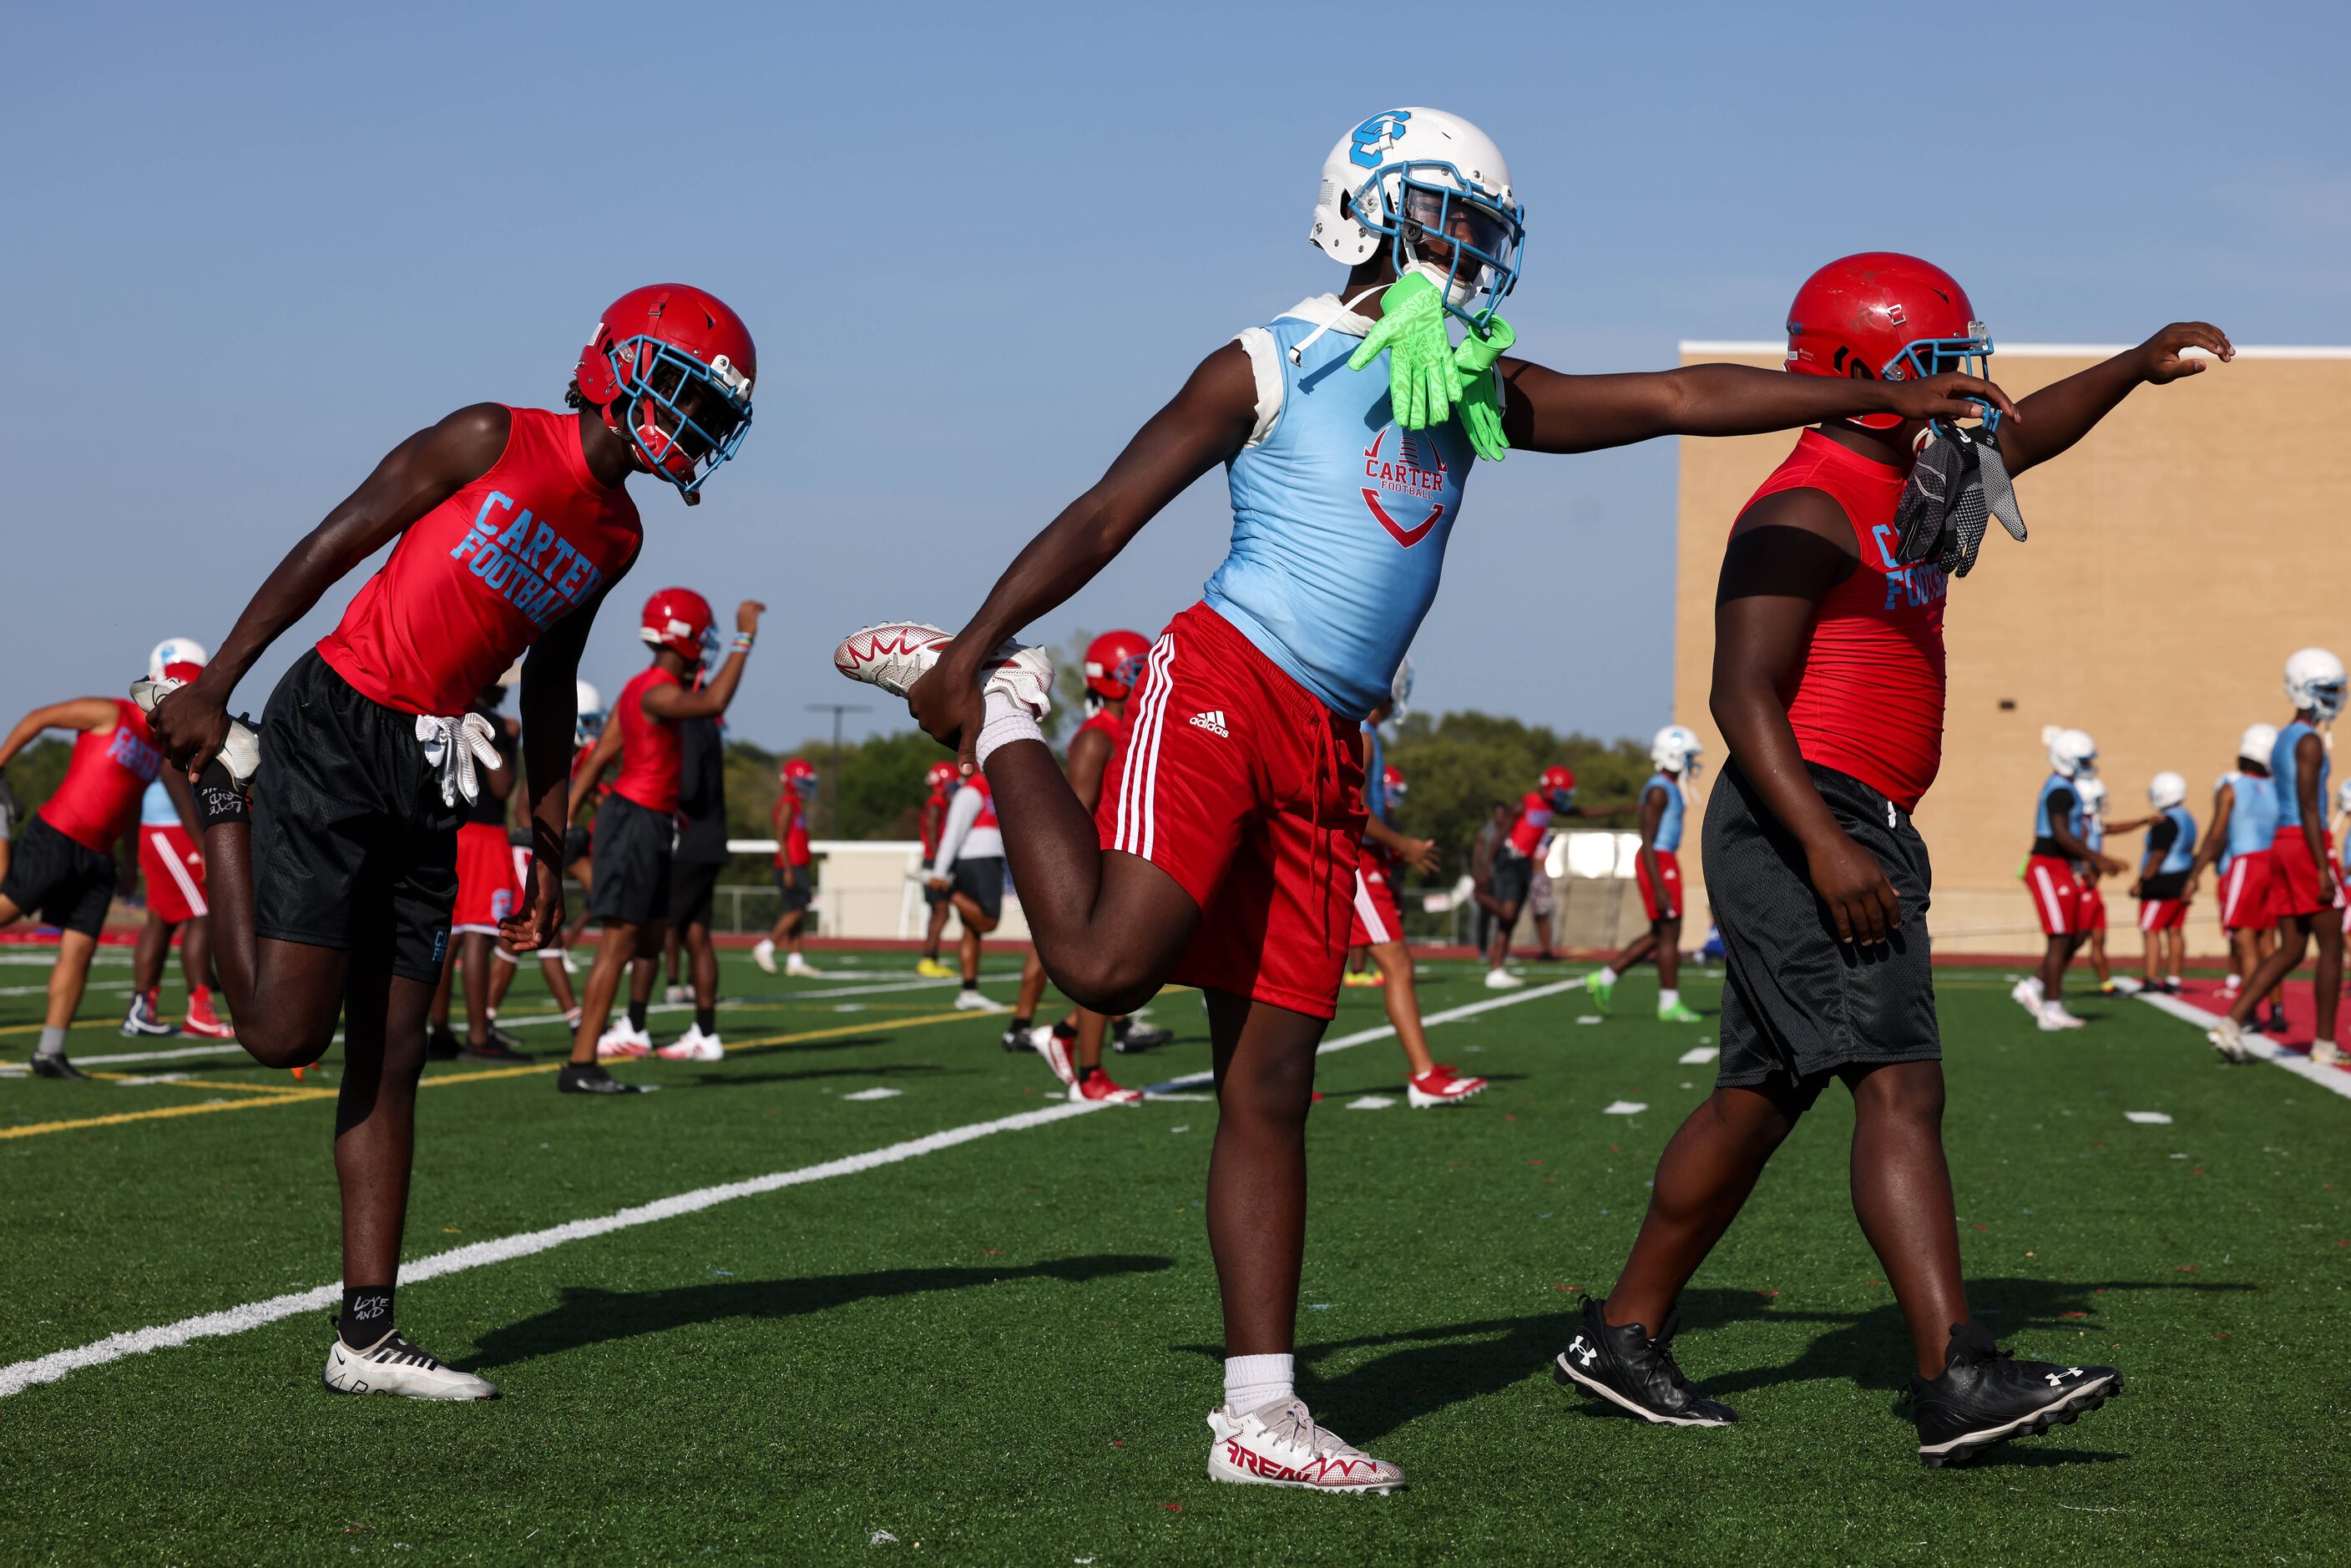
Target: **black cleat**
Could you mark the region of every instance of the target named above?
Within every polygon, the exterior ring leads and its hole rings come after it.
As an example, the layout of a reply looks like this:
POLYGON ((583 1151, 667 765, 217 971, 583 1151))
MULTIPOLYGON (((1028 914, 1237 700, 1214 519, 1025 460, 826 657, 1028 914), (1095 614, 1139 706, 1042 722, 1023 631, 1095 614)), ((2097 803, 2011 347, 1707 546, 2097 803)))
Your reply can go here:
POLYGON ((520 1052, 523 1044, 522 1040, 493 1020, 487 1027, 488 1039, 495 1045, 510 1051, 520 1052))
POLYGON ((1931 1381, 1912 1377, 1909 1394, 1919 1434, 1919 1456, 1928 1469, 1964 1464, 1984 1449, 2016 1437, 2045 1433, 2052 1425, 2070 1425, 2083 1413, 2098 1407, 2123 1388, 2121 1374, 2110 1366, 2062 1364, 2013 1359, 1980 1324, 1954 1325, 1944 1374, 1931 1381))
POLYGON ((49 1079, 91 1081, 91 1076, 75 1067, 63 1054, 47 1056, 37 1054, 31 1061, 31 1070, 34 1075, 49 1079))
POLYGON ((532 1059, 529 1054, 512 1049, 508 1041, 499 1039, 496 1031, 493 1031, 492 1038, 484 1043, 477 1045, 469 1042, 459 1051, 456 1059, 463 1061, 512 1065, 529 1063, 532 1059))
POLYGON ((1001 1048, 1008 1053, 1025 1052, 1032 1049, 1030 1035, 1034 1027, 1033 1023, 1017 1023, 1008 1025, 1000 1040, 1001 1048))
POLYGON ((1554 1361, 1552 1376, 1562 1386, 1580 1388, 1649 1423, 1691 1427, 1720 1427, 1736 1423, 1738 1416, 1730 1407, 1698 1396, 1670 1354, 1670 1343, 1677 1330, 1677 1313, 1669 1313, 1660 1333, 1651 1339, 1640 1324, 1611 1326, 1604 1322, 1599 1300, 1586 1296, 1578 1333, 1554 1361))
POLYGON ((425 1054, 427 1061, 455 1061, 462 1055, 465 1046, 450 1030, 444 1027, 435 1027, 429 1031, 425 1054))
POLYGON ((630 1094, 644 1092, 644 1086, 616 1080, 599 1063, 567 1063, 559 1071, 557 1086, 559 1092, 592 1094, 630 1094))
POLYGON ((1113 1049, 1120 1053, 1138 1053, 1160 1048, 1172 1042, 1174 1037, 1171 1030, 1156 1026, 1132 1023, 1125 1030, 1113 1032, 1113 1049))

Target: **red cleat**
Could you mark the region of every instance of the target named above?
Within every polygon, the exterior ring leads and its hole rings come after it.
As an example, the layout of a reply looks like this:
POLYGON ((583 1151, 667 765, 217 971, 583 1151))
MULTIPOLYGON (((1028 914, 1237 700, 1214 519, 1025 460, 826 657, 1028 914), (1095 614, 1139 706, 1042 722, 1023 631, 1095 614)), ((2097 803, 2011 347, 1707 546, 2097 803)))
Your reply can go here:
POLYGON ((218 1017, 214 1008, 209 988, 198 988, 192 994, 182 1030, 186 1035, 215 1040, 230 1040, 235 1038, 233 1026, 218 1017))
POLYGON ((1118 1086, 1101 1067, 1096 1067, 1083 1077, 1071 1083, 1068 1091, 1068 1099, 1072 1103, 1100 1102, 1121 1104, 1139 1104, 1145 1099, 1143 1091, 1118 1086))
POLYGON ((1409 1077, 1407 1082, 1409 1104, 1415 1108, 1426 1108, 1459 1103, 1481 1092, 1488 1086, 1489 1081, 1482 1077, 1460 1077, 1449 1065, 1437 1063, 1426 1073, 1409 1077))

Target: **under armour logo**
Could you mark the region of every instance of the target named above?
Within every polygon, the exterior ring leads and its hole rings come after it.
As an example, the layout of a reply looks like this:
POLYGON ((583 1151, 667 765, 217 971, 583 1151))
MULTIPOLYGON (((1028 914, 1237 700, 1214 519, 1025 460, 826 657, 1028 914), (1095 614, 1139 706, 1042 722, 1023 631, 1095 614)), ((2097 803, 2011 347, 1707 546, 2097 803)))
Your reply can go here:
POLYGON ((1579 1333, 1572 1342, 1568 1349, 1570 1354, 1574 1355, 1588 1368, 1597 1360, 1597 1348, 1587 1344, 1579 1333))
POLYGON ((2060 1386, 2065 1377, 2077 1377, 2083 1375, 2084 1368, 2076 1367, 2069 1367, 2062 1373, 2053 1373, 2045 1375, 2045 1381, 2053 1387, 2060 1386))
POLYGON ((1212 710, 1193 715, 1188 721, 1193 725, 1221 737, 1228 737, 1226 716, 1222 710, 1212 710))

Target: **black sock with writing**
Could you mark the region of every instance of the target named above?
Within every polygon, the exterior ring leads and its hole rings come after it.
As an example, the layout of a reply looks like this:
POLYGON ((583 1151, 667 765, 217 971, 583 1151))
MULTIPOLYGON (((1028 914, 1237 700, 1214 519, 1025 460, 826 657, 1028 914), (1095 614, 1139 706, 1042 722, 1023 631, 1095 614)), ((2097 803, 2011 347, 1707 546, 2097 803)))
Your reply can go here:
POLYGON ((373 1345, 393 1328, 394 1285, 346 1288, 342 1293, 342 1309, 338 1323, 339 1335, 346 1345, 361 1351, 373 1345))
POLYGON ((632 1001, 628 1006, 627 1015, 631 1027, 640 1032, 645 1031, 647 1025, 647 1002, 632 1001))
POLYGON ((200 833, 221 823, 250 823, 250 805, 248 794, 233 783, 225 764, 215 758, 201 772, 193 794, 200 833))
POLYGON ((716 1035, 715 1008, 696 1008, 695 1016, 695 1027, 705 1035, 716 1035))

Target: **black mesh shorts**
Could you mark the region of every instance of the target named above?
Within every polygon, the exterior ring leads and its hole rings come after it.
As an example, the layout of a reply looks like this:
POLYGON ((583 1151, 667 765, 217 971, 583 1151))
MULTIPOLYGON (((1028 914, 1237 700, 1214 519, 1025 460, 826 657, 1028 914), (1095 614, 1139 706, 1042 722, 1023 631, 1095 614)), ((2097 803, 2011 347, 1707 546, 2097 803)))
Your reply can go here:
POLYGON ((956 860, 950 875, 951 892, 969 896, 990 923, 1000 919, 1005 890, 1006 861, 1000 856, 956 860))
POLYGON ((5 880, 0 880, 0 893, 25 915, 37 916, 40 923, 96 937, 102 930, 119 877, 115 860, 68 837, 37 814, 26 822, 14 842, 5 880))
POLYGON ((439 977, 456 894, 456 828, 461 812, 442 800, 437 771, 425 761, 412 716, 378 705, 355 690, 312 649, 297 661, 271 695, 263 715, 264 765, 254 789, 252 842, 256 936, 352 952, 355 962, 385 962, 393 974, 432 984, 439 977))
POLYGON ((1776 1077, 1802 1079, 1851 1065, 1941 1060, 1928 925, 1932 875, 1927 848, 1910 821, 1883 795, 1848 775, 1808 763, 1808 771, 1839 825, 1879 860, 1899 900, 1902 925, 1886 946, 1868 948, 1841 942, 1809 881, 1806 858, 1795 838, 1773 818, 1734 761, 1726 765, 1707 805, 1702 838, 1706 886, 1726 951, 1727 970, 1720 1025, 1718 1084, 1750 1086, 1776 1077))
POLYGON ((566 827, 562 850, 563 862, 566 867, 590 857, 592 841, 590 828, 586 824, 574 823, 566 827))
POLYGON ((617 794, 607 798, 597 815, 593 838, 592 881, 588 913, 601 923, 639 925, 668 919, 675 825, 672 813, 655 811, 617 794))
POLYGON ((784 866, 776 867, 776 879, 783 912, 803 911, 810 907, 815 893, 815 867, 812 863, 791 866, 791 879, 787 882, 784 866))
POLYGON ((1523 905, 1531 891, 1534 864, 1531 858, 1508 852, 1497 852, 1489 870, 1489 895, 1502 904, 1523 905))
POLYGON ((694 925, 711 925, 715 902, 715 886, 719 873, 725 869, 725 862, 676 861, 673 862, 667 917, 680 928, 694 925))
POLYGON ((951 890, 944 890, 932 887, 927 883, 933 873, 934 866, 932 859, 926 858, 921 862, 921 869, 925 881, 923 892, 925 904, 934 906, 946 904, 951 896, 951 890))

